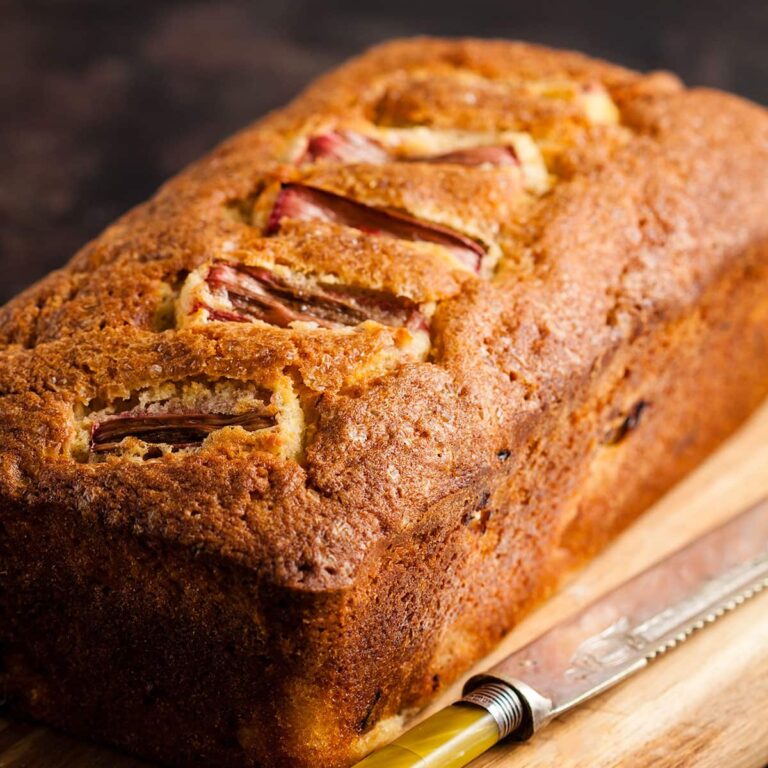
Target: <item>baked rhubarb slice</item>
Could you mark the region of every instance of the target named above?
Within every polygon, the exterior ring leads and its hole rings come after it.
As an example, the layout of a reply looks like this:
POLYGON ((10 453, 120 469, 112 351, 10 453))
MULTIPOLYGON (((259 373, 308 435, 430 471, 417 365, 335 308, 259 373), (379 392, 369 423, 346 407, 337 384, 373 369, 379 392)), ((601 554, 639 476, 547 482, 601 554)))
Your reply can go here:
POLYGON ((431 155, 419 154, 405 156, 396 154, 371 137, 355 131, 337 129, 313 136, 309 139, 306 150, 299 160, 299 164, 318 161, 324 159, 348 163, 364 163, 379 164, 396 161, 455 164, 469 166, 488 166, 499 167, 520 165, 514 149, 510 146, 495 146, 485 145, 463 148, 448 152, 431 155))
POLYGON ((369 206, 334 193, 301 184, 284 184, 279 193, 267 223, 266 234, 273 235, 279 232, 284 220, 305 221, 322 221, 351 227, 375 236, 391 237, 409 241, 434 243, 448 249, 464 266, 479 274, 486 249, 476 241, 448 227, 432 222, 426 222, 403 212, 369 206))
POLYGON ((306 149, 299 159, 300 164, 325 159, 348 163, 369 163, 378 164, 387 162, 392 159, 390 152, 374 139, 356 131, 337 129, 313 136, 309 138, 306 149))
POLYGON ((200 301, 194 309, 207 309, 209 320, 223 320, 246 322, 257 320, 285 328, 296 322, 309 322, 324 328, 337 329, 357 325, 369 319, 384 325, 420 330, 426 329, 426 321, 413 300, 382 291, 328 282, 288 272, 279 275, 263 266, 226 261, 216 261, 209 269, 205 280, 213 297, 226 302, 225 306, 207 306, 200 301))
POLYGON ((133 437, 150 444, 165 444, 177 449, 196 447, 211 433, 226 426, 239 426, 249 431, 264 429, 274 426, 276 422, 274 415, 267 413, 265 409, 236 414, 193 412, 151 412, 135 410, 125 413, 107 416, 93 425, 91 433, 91 452, 104 452, 116 449, 124 438, 133 437))
POLYGON ((519 166, 519 161, 513 147, 500 145, 500 146, 488 145, 459 149, 439 155, 409 158, 413 161, 462 165, 467 166, 490 166, 494 167, 519 166))

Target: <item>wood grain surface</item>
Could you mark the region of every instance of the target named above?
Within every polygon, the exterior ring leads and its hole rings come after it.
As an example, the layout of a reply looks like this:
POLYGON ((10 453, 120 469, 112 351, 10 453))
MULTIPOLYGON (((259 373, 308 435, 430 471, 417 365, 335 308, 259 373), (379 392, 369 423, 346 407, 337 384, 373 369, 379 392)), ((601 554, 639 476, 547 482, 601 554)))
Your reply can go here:
MULTIPOLYGON (((759 768, 768 762, 768 595, 764 593, 697 635, 626 683, 557 721, 526 745, 501 745, 473 764, 473 768, 682 768, 759 768)), ((511 633, 502 645, 473 671, 479 671, 630 576, 751 503, 768 494, 768 402, 742 430, 694 474, 677 487, 556 596, 511 633)), ((146 764, 91 745, 80 743, 42 727, 0 720, 0 768, 140 768, 146 764)), ((443 706, 458 696, 459 683, 432 708, 443 706)))

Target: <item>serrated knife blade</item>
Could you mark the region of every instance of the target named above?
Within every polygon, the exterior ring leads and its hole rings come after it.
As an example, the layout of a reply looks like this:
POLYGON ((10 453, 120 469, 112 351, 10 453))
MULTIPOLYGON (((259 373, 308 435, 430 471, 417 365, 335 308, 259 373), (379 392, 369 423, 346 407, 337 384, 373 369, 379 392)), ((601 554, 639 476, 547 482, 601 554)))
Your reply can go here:
POLYGON ((645 667, 650 661, 686 640, 691 635, 768 587, 768 498, 760 502, 615 588, 581 611, 518 650, 487 671, 468 680, 462 700, 427 719, 388 746, 357 764, 361 768, 460 768, 504 738, 528 739, 547 723, 615 685, 645 667))

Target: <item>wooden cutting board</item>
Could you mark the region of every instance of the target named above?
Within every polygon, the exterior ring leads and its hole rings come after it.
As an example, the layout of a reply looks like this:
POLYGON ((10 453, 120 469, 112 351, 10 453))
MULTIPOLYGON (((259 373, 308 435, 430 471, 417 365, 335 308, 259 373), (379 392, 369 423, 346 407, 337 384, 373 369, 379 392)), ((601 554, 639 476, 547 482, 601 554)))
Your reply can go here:
MULTIPOLYGON (((661 659, 634 678, 551 725, 528 744, 499 746, 473 764, 473 768, 761 768, 768 763, 768 593, 763 593, 661 659)), ((484 668, 625 579, 737 511, 768 494, 768 402, 742 430, 692 476, 679 485, 554 598, 525 621, 475 671, 484 668)), ((0 768, 139 768, 145 764, 97 747, 75 741, 43 727, 0 720, 0 768)), ((459 696, 458 684, 433 707, 443 706, 459 696)))

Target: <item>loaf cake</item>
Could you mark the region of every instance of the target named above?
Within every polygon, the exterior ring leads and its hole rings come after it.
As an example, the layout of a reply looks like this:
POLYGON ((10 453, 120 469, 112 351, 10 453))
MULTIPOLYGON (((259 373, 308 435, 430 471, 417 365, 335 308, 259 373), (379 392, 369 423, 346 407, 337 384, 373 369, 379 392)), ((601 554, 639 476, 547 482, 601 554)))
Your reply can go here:
POLYGON ((670 73, 640 74, 573 53, 502 41, 416 39, 384 44, 318 81, 288 107, 267 116, 164 185, 150 201, 122 217, 68 263, 0 309, 0 690, 7 709, 170 765, 227 768, 344 768, 398 733, 407 718, 494 646, 516 621, 702 459, 744 420, 768 392, 768 117, 763 109, 731 95, 685 87, 670 73))

